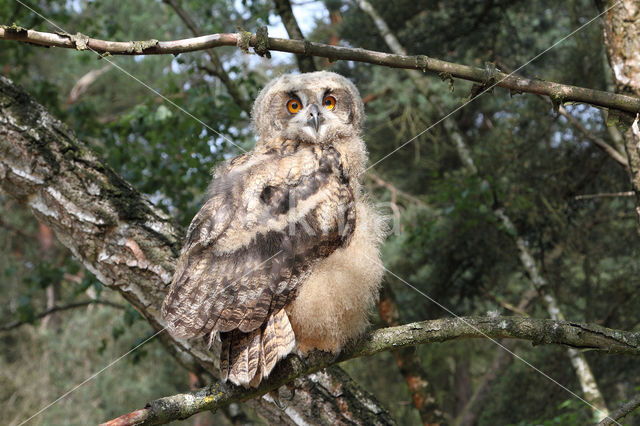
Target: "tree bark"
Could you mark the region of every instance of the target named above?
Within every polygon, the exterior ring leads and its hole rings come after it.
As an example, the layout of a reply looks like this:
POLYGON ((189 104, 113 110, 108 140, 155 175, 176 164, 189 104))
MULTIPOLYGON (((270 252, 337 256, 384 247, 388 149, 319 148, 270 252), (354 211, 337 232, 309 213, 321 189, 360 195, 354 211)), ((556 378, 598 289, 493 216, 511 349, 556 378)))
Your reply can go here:
MULTIPOLYGON (((640 36, 640 4, 634 0, 610 0, 606 1, 598 1, 601 8, 605 9, 618 2, 618 6, 612 8, 603 16, 602 23, 604 42, 610 66, 612 71, 615 88, 617 93, 636 96, 640 97, 640 36)), ((624 144, 628 159, 631 184, 636 196, 636 209, 638 224, 638 232, 640 236, 640 129, 638 112, 629 118, 632 123, 624 132, 624 144)))

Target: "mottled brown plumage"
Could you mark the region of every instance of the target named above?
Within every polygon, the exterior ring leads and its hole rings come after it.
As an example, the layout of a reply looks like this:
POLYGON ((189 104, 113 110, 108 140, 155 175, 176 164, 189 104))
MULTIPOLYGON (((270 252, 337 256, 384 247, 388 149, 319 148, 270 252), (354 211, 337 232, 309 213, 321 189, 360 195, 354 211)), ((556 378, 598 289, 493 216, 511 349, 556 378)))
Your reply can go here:
POLYGON ((211 345, 218 334, 221 342, 220 366, 222 379, 246 386, 257 386, 272 370, 277 362, 297 347, 302 353, 315 348, 337 352, 348 341, 366 328, 368 310, 375 299, 381 275, 380 265, 359 258, 359 252, 376 259, 382 232, 381 220, 362 198, 359 180, 364 170, 366 151, 359 135, 363 117, 362 104, 355 88, 344 78, 330 72, 281 76, 265 87, 255 102, 253 117, 259 140, 252 151, 229 161, 215 171, 206 202, 191 223, 171 287, 163 305, 163 315, 172 334, 184 338, 204 337, 211 345), (292 112, 287 104, 293 98, 301 111, 292 112), (329 96, 334 100, 335 106, 320 109, 329 96))

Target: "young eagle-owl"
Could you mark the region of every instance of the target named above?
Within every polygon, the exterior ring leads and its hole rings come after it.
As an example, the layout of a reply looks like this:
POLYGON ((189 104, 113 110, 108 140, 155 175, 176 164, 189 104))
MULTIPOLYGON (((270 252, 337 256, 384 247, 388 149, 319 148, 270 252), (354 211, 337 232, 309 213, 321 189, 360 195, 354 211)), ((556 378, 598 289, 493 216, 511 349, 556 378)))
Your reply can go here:
POLYGON ((258 139, 253 150, 226 162, 215 170, 206 202, 191 223, 172 283, 163 305, 162 314, 172 335, 182 338, 205 337, 210 346, 219 332, 221 343, 220 365, 222 381, 227 379, 237 385, 256 386, 272 371, 276 363, 295 349, 303 355, 314 349, 338 353, 345 344, 361 334, 368 325, 368 315, 377 298, 383 270, 378 258, 384 231, 383 222, 362 193, 361 183, 367 159, 366 147, 360 135, 364 117, 363 103, 354 85, 344 77, 330 72, 316 72, 298 75, 283 75, 267 84, 255 101, 252 116, 258 139))

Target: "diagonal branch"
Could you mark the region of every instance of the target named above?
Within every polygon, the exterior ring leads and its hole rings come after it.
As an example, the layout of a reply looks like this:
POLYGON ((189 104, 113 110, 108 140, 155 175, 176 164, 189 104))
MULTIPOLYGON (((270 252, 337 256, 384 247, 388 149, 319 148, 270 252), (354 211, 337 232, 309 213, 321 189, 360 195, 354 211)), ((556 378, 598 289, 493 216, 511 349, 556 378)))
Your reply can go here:
POLYGON ((46 317, 54 313, 94 305, 100 305, 109 306, 114 308, 123 310, 126 307, 117 303, 106 300, 95 299, 91 300, 71 303, 64 305, 56 306, 34 315, 30 320, 16 321, 0 327, 0 331, 8 331, 32 322, 46 317))
MULTIPOLYGON (((557 112, 565 118, 571 126, 572 126, 581 133, 588 139, 601 149, 617 162, 624 167, 628 167, 628 162, 625 156, 619 151, 604 140, 588 130, 581 122, 569 113, 563 105, 557 105, 557 112)), ((497 60, 496 65, 500 68, 510 73, 513 71, 502 62, 497 60)), ((549 106, 554 107, 554 103, 550 98, 546 97, 540 96, 549 106)))
POLYGON ((640 407, 640 393, 633 398, 629 401, 621 406, 607 417, 599 422, 597 426, 608 426, 619 423, 614 420, 619 420, 623 418, 635 410, 640 407))
POLYGON ((332 60, 349 60, 396 68, 419 70, 425 72, 443 73, 452 77, 485 84, 490 80, 497 86, 520 92, 534 93, 552 97, 563 102, 579 102, 636 113, 640 111, 640 98, 535 79, 531 79, 499 72, 489 72, 485 69, 448 62, 422 55, 412 56, 379 52, 364 49, 344 47, 298 40, 274 38, 262 38, 250 33, 222 33, 181 40, 167 41, 152 40, 123 42, 99 40, 79 34, 75 35, 67 34, 63 35, 43 32, 17 27, 3 26, 0 30, 0 40, 11 40, 44 46, 93 51, 102 54, 125 55, 174 54, 184 53, 223 46, 238 46, 243 48, 269 45, 267 49, 328 58, 332 60))
POLYGON ((441 342, 464 338, 509 338, 530 340, 533 344, 558 344, 576 348, 640 356, 640 333, 609 329, 595 325, 552 320, 517 317, 457 317, 419 322, 381 329, 372 332, 359 342, 343 351, 336 360, 332 353, 314 352, 304 360, 294 355, 281 362, 267 379, 257 388, 246 389, 227 383, 217 383, 193 392, 165 397, 149 403, 146 408, 136 411, 136 423, 122 421, 128 414, 105 424, 109 425, 154 425, 185 418, 202 411, 219 409, 231 403, 261 396, 295 379, 334 364, 351 359, 420 344, 441 342))

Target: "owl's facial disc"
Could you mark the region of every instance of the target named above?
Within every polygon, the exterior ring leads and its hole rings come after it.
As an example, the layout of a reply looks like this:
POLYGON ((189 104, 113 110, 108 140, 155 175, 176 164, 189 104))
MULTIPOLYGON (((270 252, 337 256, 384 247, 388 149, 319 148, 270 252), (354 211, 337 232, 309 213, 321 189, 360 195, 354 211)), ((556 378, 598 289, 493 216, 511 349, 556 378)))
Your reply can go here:
POLYGON ((346 101, 350 99, 342 91, 328 88, 324 88, 320 90, 308 90, 302 89, 288 92, 281 105, 285 104, 282 112, 286 115, 283 131, 284 137, 304 141, 308 143, 319 144, 334 142, 336 137, 344 136, 355 131, 349 122, 350 107, 346 101))

